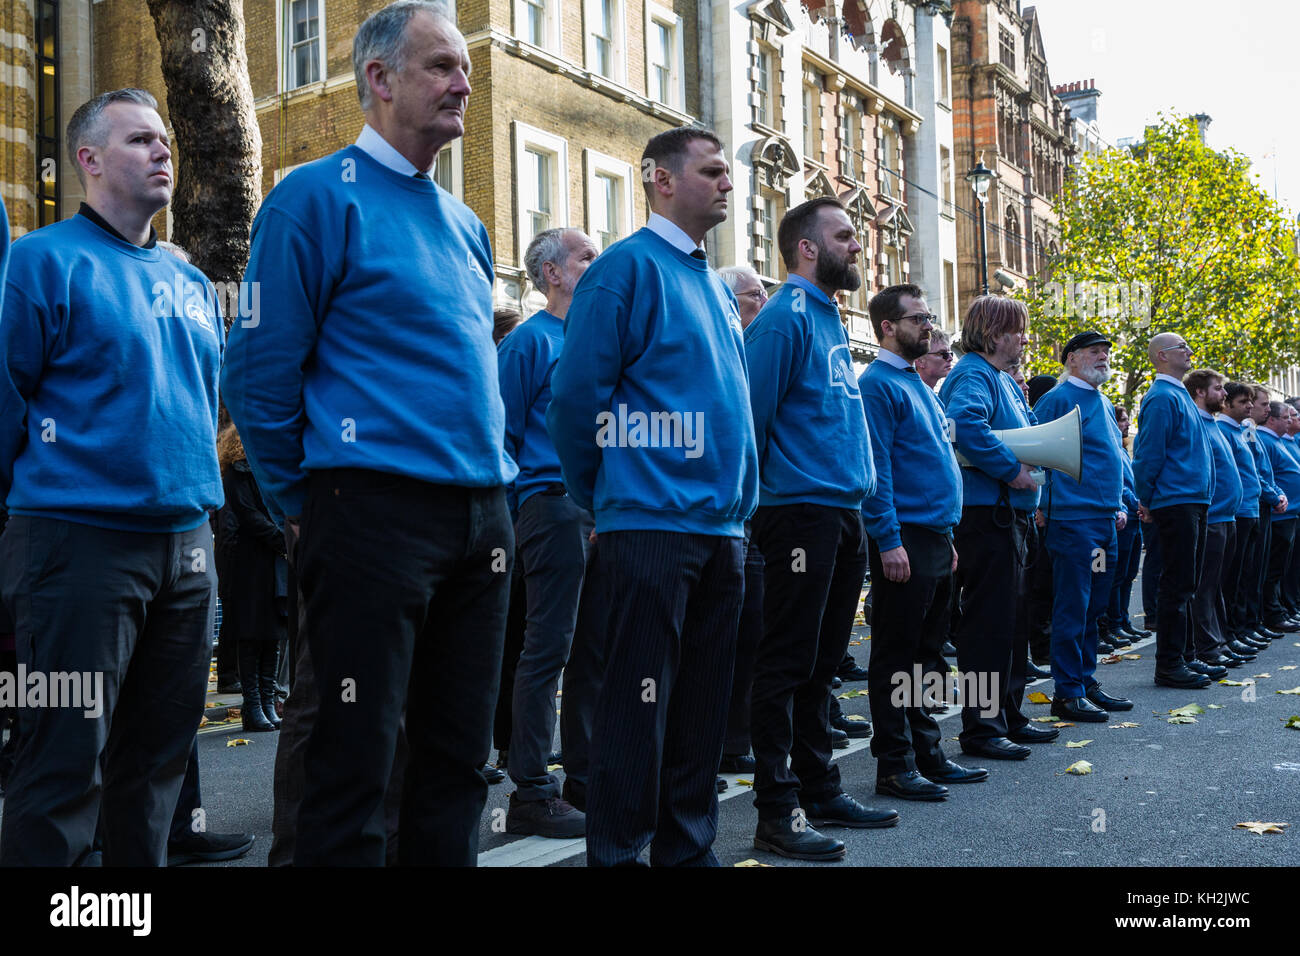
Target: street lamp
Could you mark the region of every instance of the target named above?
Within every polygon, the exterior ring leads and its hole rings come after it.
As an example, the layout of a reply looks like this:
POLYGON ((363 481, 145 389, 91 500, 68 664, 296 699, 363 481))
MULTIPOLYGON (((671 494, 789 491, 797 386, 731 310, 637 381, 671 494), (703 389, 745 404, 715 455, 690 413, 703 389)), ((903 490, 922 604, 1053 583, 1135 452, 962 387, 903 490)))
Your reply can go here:
POLYGON ((980 271, 982 294, 988 295, 986 228, 985 207, 990 183, 998 174, 983 165, 981 152, 977 159, 977 165, 965 176, 966 180, 972 184, 979 205, 980 271))

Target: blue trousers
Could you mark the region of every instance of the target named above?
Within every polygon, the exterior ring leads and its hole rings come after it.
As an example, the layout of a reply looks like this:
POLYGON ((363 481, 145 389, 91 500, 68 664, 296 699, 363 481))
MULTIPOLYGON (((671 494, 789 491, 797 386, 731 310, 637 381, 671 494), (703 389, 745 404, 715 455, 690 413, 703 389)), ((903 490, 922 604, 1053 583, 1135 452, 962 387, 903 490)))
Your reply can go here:
POLYGON ((1097 683, 1094 677, 1098 641, 1097 620, 1106 607, 1117 560, 1117 540, 1114 516, 1074 520, 1051 519, 1047 529, 1047 545, 1053 560, 1054 597, 1052 631, 1052 669, 1057 699, 1083 697, 1087 688, 1097 683))
POLYGON ((1126 625, 1130 623, 1128 611, 1131 600, 1131 591, 1141 563, 1143 537, 1139 518, 1134 514, 1129 516, 1126 527, 1117 533, 1118 555, 1114 574, 1111 579, 1109 603, 1106 616, 1111 627, 1126 625))

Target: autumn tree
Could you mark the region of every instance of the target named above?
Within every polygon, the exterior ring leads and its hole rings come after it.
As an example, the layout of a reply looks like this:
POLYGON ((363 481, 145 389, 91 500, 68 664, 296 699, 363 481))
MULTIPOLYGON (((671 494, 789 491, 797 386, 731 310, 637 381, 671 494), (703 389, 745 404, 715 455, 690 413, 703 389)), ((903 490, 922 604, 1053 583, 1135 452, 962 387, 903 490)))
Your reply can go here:
POLYGON ((1217 368, 1233 378, 1259 380, 1300 361, 1300 284, 1294 227, 1280 207, 1254 181, 1247 158, 1232 150, 1215 151, 1203 144, 1194 118, 1162 118, 1136 146, 1087 158, 1078 167, 1059 204, 1060 250, 1043 277, 1022 294, 1031 310, 1033 372, 1058 373, 1059 346, 1078 331, 1095 327, 1113 338, 1111 396, 1129 407, 1154 377, 1145 350, 1151 334, 1168 331, 1182 335, 1196 351, 1196 365, 1217 368))

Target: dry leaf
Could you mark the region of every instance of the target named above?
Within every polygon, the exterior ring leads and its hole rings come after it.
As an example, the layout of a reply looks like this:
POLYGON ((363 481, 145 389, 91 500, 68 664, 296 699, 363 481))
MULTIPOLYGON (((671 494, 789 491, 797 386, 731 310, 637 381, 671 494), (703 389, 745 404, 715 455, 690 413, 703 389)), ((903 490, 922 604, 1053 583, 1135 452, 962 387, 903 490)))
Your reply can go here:
POLYGON ((1284 718, 1284 726, 1287 728, 1300 730, 1300 715, 1293 715, 1288 718, 1284 718))
POLYGON ((1182 717, 1205 714, 1205 710, 1201 705, 1193 703, 1179 708, 1172 709, 1167 712, 1169 716, 1178 717, 1182 717))
POLYGON ((1140 727, 1140 724, 1135 722, 1122 722, 1117 724, 1109 725, 1107 726, 1111 729, 1130 728, 1140 727))
POLYGON ((861 642, 860 640, 852 640, 849 642, 850 646, 858 646, 862 643, 861 642))
POLYGON ((1241 828, 1257 834, 1274 833, 1281 834, 1289 824, 1284 822, 1278 823, 1252 821, 1237 823, 1234 828, 1241 828))
POLYGON ((735 781, 737 785, 744 786, 753 787, 753 781, 748 779, 739 778, 735 781))
POLYGON ((1087 761, 1081 760, 1068 767, 1065 772, 1070 774, 1079 775, 1085 775, 1093 772, 1093 765, 1087 761))
POLYGON ((1207 704, 1207 709, 1224 709, 1223 705, 1213 704, 1207 704))
POLYGON ((205 726, 211 722, 205 717, 201 717, 199 725, 200 729, 205 726))
POLYGON ((1074 741, 1066 741, 1066 748, 1082 748, 1094 741, 1090 739, 1084 739, 1086 740, 1074 741))
POLYGON ((838 699, 849 699, 859 697, 868 696, 868 692, 865 690, 852 690, 838 695, 838 699))
POLYGON ((232 747, 251 744, 251 740, 244 738, 232 738, 227 741, 226 746, 228 747, 232 747))
POLYGON ((547 772, 554 772, 563 769, 563 764, 551 764, 547 766, 547 772))
POLYGON ((1123 659, 1120 655, 1112 654, 1101 657, 1098 661, 1102 664, 1113 664, 1121 662, 1123 659))
POLYGON ((1244 682, 1225 678, 1218 681, 1219 684, 1227 686, 1246 686, 1254 683, 1252 679, 1244 682))
POLYGON ((1061 721, 1056 721, 1051 725, 1055 728, 1059 728, 1072 727, 1076 725, 1071 722, 1061 721))
POLYGON ((1191 724, 1197 722, 1196 718, 1189 716, 1180 716, 1182 715, 1167 718, 1167 723, 1174 724, 1191 724))
POLYGON ((1124 660, 1137 660, 1141 659, 1142 655, 1140 654, 1135 653, 1131 654, 1126 654, 1122 655, 1124 660))
POLYGON ((1300 687, 1296 687, 1288 690, 1281 690, 1274 692, 1276 693, 1286 695, 1300 695, 1300 687))
POLYGON ((1050 704, 1051 700, 1047 695, 1039 691, 1035 691, 1027 695, 1027 699, 1032 703, 1037 704, 1050 704))
POLYGON ((1119 653, 1127 650, 1131 650, 1131 645, 1123 645, 1114 649, 1114 653, 1119 653))
POLYGON ((1030 721, 1042 723, 1054 723, 1057 719, 1053 716, 1043 716, 1037 717, 1030 718, 1030 721))
POLYGON ((1280 671, 1286 671, 1293 670, 1297 669, 1297 665, 1286 665, 1279 668, 1280 671))
POLYGON ((869 720, 865 716, 859 715, 845 715, 845 719, 852 721, 866 722, 869 720))
POLYGON ((1255 678, 1264 679, 1272 677, 1268 672, 1258 674, 1252 676, 1255 678))
POLYGON ((732 865, 735 867, 771 867, 771 864, 762 863, 754 859, 747 859, 732 865))

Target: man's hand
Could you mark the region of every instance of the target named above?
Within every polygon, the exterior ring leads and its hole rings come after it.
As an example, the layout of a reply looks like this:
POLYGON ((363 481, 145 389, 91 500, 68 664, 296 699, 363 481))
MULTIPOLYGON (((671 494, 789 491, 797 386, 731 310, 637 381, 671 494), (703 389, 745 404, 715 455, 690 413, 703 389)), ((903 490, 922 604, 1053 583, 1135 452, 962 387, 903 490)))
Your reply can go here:
POLYGON ((589 534, 589 542, 593 544, 597 544, 597 533, 593 530, 589 534))
POLYGON ((1012 489, 1019 490, 1033 490, 1037 485, 1028 466, 1022 464, 1019 473, 1009 484, 1012 489))
POLYGON ((952 551, 952 560, 951 571, 955 572, 958 566, 958 555, 955 549, 955 545, 950 542, 950 547, 952 551))
POLYGON ((1152 519, 1149 510, 1143 505, 1139 504, 1138 513, 1139 518, 1142 523, 1151 523, 1152 519))
POLYGON ((1126 512, 1121 510, 1122 511, 1117 512, 1116 519, 1116 525, 1117 531, 1122 531, 1126 527, 1127 521, 1127 516, 1126 512))
MULTIPOLYGON (((896 583, 906 583, 910 577, 910 564, 907 553, 902 545, 881 553, 881 557, 884 573, 887 580, 896 583)), ((954 567, 955 565, 955 552, 954 554, 954 567)))
POLYGON ((1046 524, 1046 519, 1042 509, 1035 509, 1035 523, 1038 528, 1044 528, 1046 524))
POLYGON ((1285 494, 1281 494, 1278 502, 1274 505, 1273 512, 1279 514, 1286 512, 1288 505, 1288 500, 1285 494))

